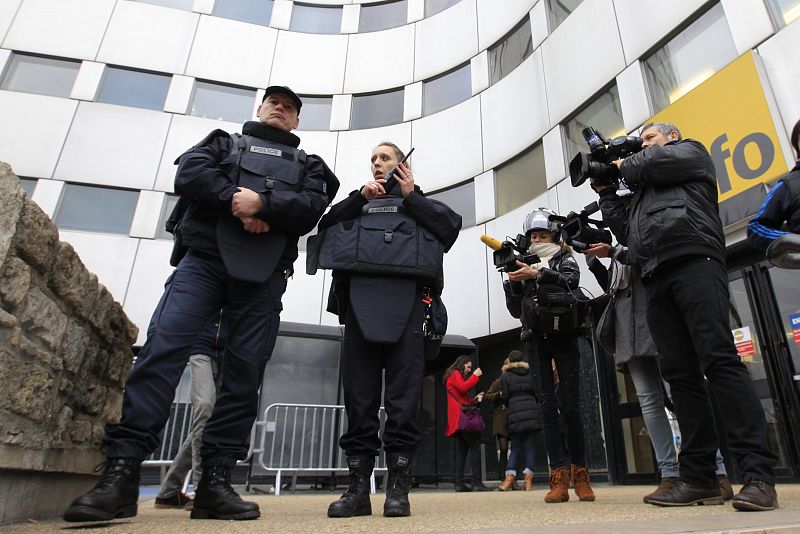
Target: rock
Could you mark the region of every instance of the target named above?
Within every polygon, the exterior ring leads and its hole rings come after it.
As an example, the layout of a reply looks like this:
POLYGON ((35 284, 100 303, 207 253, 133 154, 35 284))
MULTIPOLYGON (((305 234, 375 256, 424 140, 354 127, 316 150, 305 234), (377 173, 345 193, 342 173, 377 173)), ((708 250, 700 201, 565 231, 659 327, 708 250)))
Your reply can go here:
POLYGON ((39 288, 34 288, 29 291, 26 301, 25 308, 20 317, 20 322, 24 332, 30 338, 34 338, 42 342, 47 349, 54 351, 58 349, 67 323, 67 317, 61 311, 56 303, 51 300, 39 288))
POLYGON ((92 315, 93 309, 99 293, 99 287, 96 276, 88 271, 71 245, 61 241, 58 245, 57 257, 50 278, 50 285, 56 294, 62 298, 75 312, 80 319, 89 320, 92 315))
POLYGON ((41 273, 47 273, 51 268, 54 255, 58 247, 58 231, 55 225, 39 206, 30 200, 26 200, 19 218, 15 243, 17 255, 41 273))
POLYGON ((0 209, 0 264, 5 259, 14 241, 18 222, 24 204, 25 196, 24 192, 19 185, 19 181, 12 171, 8 164, 0 162, 0 205, 3 209, 0 209))
POLYGON ((4 266, 2 274, 0 277, 0 298, 7 307, 11 310, 15 309, 24 299, 30 287, 31 279, 30 268, 23 261, 13 256, 8 258, 4 266))

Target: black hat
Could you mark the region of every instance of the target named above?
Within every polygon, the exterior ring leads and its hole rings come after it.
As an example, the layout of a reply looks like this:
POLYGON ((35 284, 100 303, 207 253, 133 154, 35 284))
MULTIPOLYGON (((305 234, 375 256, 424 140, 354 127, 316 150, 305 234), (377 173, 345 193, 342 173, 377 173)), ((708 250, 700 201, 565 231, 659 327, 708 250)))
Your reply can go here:
POLYGON ((289 97, 295 104, 299 113, 302 106, 302 102, 298 95, 294 92, 287 86, 270 86, 266 88, 264 98, 263 96, 262 103, 270 94, 277 93, 282 94, 289 97))

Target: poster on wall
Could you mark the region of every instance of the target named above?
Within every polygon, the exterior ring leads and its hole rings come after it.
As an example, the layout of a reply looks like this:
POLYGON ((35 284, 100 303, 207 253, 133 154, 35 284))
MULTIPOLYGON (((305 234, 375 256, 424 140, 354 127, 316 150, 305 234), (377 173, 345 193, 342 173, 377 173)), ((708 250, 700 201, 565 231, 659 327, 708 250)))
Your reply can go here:
POLYGON ((800 346, 800 312, 798 312, 789 316, 790 325, 792 330, 792 336, 795 344, 800 346))
POLYGON ((751 331, 749 326, 743 326, 742 328, 734 329, 732 331, 737 353, 743 362, 753 362, 755 355, 755 349, 751 331))

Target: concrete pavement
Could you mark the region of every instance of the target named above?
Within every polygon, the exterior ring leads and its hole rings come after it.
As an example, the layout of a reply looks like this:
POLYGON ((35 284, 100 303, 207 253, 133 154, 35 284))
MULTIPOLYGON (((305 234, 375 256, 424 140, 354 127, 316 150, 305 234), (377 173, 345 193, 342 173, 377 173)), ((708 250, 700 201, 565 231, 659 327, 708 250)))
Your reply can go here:
POLYGON ((33 522, 0 528, 3 534, 79 531, 116 534, 139 533, 155 534, 180 532, 217 533, 262 532, 288 534, 327 533, 382 533, 387 532, 455 534, 601 533, 616 532, 631 534, 694 532, 800 533, 800 485, 779 485, 778 492, 781 509, 771 512, 749 513, 735 511, 730 505, 680 508, 660 508, 643 504, 640 497, 653 489, 648 486, 595 486, 597 501, 593 503, 578 502, 572 493, 569 503, 544 504, 545 487, 540 484, 531 492, 493 492, 457 494, 451 491, 426 489, 412 491, 412 517, 387 519, 381 516, 383 497, 380 493, 372 497, 374 516, 334 520, 326 517, 327 505, 339 495, 325 491, 300 491, 296 494, 245 496, 261 505, 262 517, 257 521, 230 522, 190 520, 187 511, 154 509, 152 500, 141 501, 137 518, 96 525, 71 524, 60 521, 33 522))

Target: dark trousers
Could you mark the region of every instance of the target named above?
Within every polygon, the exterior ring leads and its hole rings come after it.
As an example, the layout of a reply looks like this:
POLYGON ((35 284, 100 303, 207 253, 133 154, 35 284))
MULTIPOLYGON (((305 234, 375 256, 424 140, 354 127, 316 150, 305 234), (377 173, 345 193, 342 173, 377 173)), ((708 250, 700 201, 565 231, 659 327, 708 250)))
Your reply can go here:
POLYGON ((233 466, 237 460, 246 458, 250 431, 257 412, 258 392, 265 366, 273 351, 278 329, 282 295, 287 285, 283 275, 277 273, 261 284, 245 283, 229 278, 220 258, 196 254, 190 251, 177 267, 156 309, 148 331, 148 337, 126 382, 120 423, 108 423, 103 440, 109 457, 130 457, 142 461, 159 443, 158 435, 168 418, 176 389, 198 336, 213 315, 225 306, 228 324, 227 346, 224 357, 222 383, 213 412, 205 427, 202 452, 204 466, 222 465, 233 466))
POLYGON ((359 455, 377 456, 381 445, 379 412, 381 404, 382 385, 385 380, 384 402, 386 418, 383 436, 384 452, 414 452, 422 438, 416 420, 421 393, 425 362, 423 333, 424 304, 416 299, 404 331, 399 340, 393 344, 381 344, 365 340, 352 309, 348 306, 345 322, 342 363, 344 402, 348 420, 347 432, 340 437, 339 444, 348 456, 359 455))
POLYGON ((737 355, 729 323, 729 297, 728 280, 724 265, 708 258, 697 257, 663 268, 645 281, 647 290, 647 317, 649 328, 660 354, 662 375, 669 383, 682 437, 682 444, 679 459, 681 480, 691 484, 704 487, 716 487, 715 458, 718 442, 710 400, 704 379, 705 374, 718 404, 732 457, 744 479, 755 478, 774 484, 773 466, 777 457, 768 449, 766 419, 746 367, 737 355))
POLYGON ((582 467, 586 465, 584 432, 580 409, 580 353, 575 338, 566 336, 544 336, 538 335, 526 342, 524 346, 527 358, 536 374, 541 393, 541 399, 544 439, 551 468, 565 467, 571 463, 582 467), (559 413, 563 415, 567 428, 567 443, 569 450, 568 456, 562 437, 559 413), (557 400, 551 360, 555 360, 559 380, 558 384, 560 404, 557 400))
POLYGON ((480 433, 472 432, 457 431, 452 437, 456 440, 455 447, 456 459, 455 457, 454 475, 456 484, 463 484, 465 467, 468 455, 470 461, 472 481, 473 485, 482 484, 480 449, 480 433))

